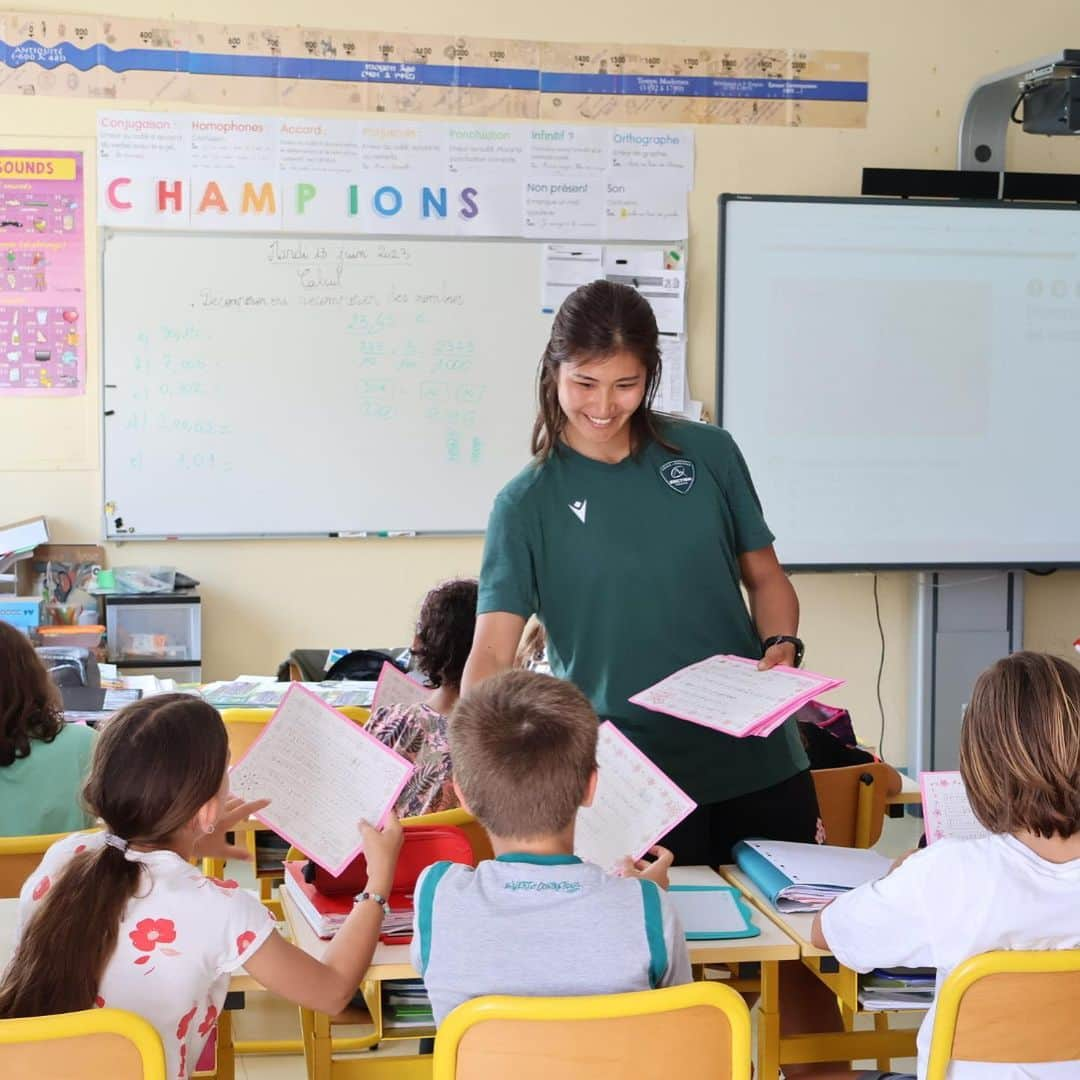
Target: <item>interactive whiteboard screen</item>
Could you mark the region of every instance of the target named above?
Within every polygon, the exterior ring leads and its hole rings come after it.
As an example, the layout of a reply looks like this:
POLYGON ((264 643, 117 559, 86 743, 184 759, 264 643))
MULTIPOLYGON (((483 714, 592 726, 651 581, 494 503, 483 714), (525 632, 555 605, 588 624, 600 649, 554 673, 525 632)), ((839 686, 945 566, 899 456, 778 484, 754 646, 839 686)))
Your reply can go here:
POLYGON ((1080 215, 1075 208, 863 199, 845 200, 726 195, 721 197, 717 416, 744 452, 784 565, 795 568, 996 566, 1000 568, 1080 564, 1080 215))

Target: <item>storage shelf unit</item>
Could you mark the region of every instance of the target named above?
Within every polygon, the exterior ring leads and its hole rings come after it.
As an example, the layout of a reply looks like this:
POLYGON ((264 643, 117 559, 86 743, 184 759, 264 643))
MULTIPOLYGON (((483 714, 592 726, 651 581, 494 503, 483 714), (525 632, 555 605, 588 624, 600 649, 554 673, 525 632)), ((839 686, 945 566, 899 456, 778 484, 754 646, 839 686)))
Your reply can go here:
POLYGON ((172 678, 179 682, 201 682, 201 599, 195 592, 139 595, 111 595, 103 597, 108 659, 126 674, 153 674, 162 678, 172 678))

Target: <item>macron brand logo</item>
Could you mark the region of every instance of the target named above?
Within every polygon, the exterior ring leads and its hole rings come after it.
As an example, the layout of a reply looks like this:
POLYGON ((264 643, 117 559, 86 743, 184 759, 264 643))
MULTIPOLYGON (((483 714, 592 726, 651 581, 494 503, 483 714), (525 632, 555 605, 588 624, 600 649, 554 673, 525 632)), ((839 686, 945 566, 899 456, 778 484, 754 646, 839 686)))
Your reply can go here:
POLYGON ((586 521, 587 505, 587 500, 583 499, 568 504, 570 510, 579 520, 583 525, 586 521))

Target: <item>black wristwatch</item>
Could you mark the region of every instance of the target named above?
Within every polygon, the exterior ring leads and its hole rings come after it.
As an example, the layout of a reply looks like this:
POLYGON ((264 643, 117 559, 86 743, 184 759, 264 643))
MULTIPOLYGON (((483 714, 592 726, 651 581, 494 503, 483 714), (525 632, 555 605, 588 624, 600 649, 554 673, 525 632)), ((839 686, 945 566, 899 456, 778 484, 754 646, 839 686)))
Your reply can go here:
POLYGON ((796 636, 788 635, 775 635, 767 638, 762 641, 762 645, 763 651, 767 651, 771 646, 790 643, 795 647, 794 667, 801 667, 805 649, 804 642, 796 636))

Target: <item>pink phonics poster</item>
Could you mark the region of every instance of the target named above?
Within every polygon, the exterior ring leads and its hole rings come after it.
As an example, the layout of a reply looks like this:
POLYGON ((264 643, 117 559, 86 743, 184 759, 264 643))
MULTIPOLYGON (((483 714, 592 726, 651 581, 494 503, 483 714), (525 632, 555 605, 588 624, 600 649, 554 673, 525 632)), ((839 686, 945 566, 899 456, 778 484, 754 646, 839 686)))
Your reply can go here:
POLYGON ((70 395, 84 393, 86 336, 85 327, 84 184, 82 153, 54 151, 0 151, 0 394, 70 395))

